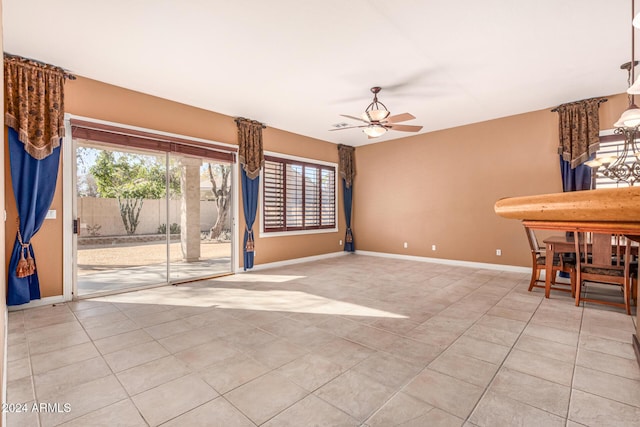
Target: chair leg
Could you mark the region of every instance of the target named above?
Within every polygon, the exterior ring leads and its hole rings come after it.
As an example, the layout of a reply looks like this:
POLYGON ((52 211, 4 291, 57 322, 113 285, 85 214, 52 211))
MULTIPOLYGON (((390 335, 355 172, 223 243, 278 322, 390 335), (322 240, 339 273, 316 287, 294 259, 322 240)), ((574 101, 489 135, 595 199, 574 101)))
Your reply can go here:
POLYGON ((631 284, 632 280, 631 277, 627 277, 624 284, 623 285, 623 294, 625 306, 626 311, 628 315, 631 315, 630 304, 631 284))
POLYGON ((570 276, 571 294, 575 299, 576 293, 576 273, 575 269, 573 269, 569 272, 570 276))
POLYGON ((531 292, 535 284, 535 283, 539 281, 540 273, 540 268, 539 270, 536 266, 532 272, 532 275, 528 291, 531 292))
POLYGON ((575 293, 575 305, 578 306, 579 306, 580 302, 581 290, 581 286, 582 282, 581 279, 577 278, 576 281, 575 288, 576 286, 575 293))

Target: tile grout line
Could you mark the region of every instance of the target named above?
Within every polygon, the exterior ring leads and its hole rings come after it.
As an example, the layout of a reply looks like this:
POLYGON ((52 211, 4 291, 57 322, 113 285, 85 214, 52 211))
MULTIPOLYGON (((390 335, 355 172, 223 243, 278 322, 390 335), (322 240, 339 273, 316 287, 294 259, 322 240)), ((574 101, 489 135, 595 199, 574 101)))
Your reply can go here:
MULTIPOLYGON (((517 284, 510 289, 508 293, 504 296, 490 308, 483 312, 481 316, 465 329, 460 334, 456 339, 447 346, 440 351, 436 357, 430 362, 426 365, 415 375, 406 381, 389 399, 385 400, 383 404, 366 419, 368 419, 377 413, 391 400, 396 396, 412 381, 416 378, 422 373, 429 368, 429 366, 458 341, 464 336, 466 332, 470 329, 485 316, 488 315, 487 313, 490 309, 494 307, 503 299, 512 292, 519 285, 517 284)), ((488 384, 485 389, 485 390, 476 403, 472 409, 470 413, 463 421, 467 422, 471 414, 475 408, 486 392, 489 386, 488 384)), ((430 404, 429 402, 424 402, 434 407, 428 411, 429 412, 435 408, 436 408, 453 416, 460 419, 457 415, 453 414, 442 408, 439 408, 435 406, 430 404)), ((464 380, 461 380, 450 375, 436 371, 441 374, 457 380, 462 381, 469 384, 474 385, 464 380)), ((433 316, 434 317, 441 313, 456 303, 452 303, 433 316)), ((490 279, 488 279, 479 286, 476 290, 490 282, 490 279)), ((489 383, 490 384, 493 379, 497 373, 501 366, 501 364, 489 383)), ((415 420, 423 415, 420 416, 407 421, 415 420)), ((538 302, 538 306, 540 305, 542 301, 538 302)), ((510 352, 505 356, 504 361, 510 352)), ((528 324, 523 329, 522 333, 528 324)), ((515 341, 512 347, 515 345, 515 341)), ((412 339, 407 337, 405 338, 412 339)), ((474 357, 468 356, 472 358, 474 357)))
POLYGON ((578 354, 580 350, 580 343, 582 335, 582 328, 584 321, 584 316, 585 308, 583 303, 581 307, 580 326, 578 333, 578 339, 576 345, 576 353, 574 358, 571 382, 570 393, 569 400, 567 408, 567 414, 565 422, 565 425, 568 425, 569 421, 571 404, 573 398, 574 392, 574 384, 577 365, 578 354))
MULTIPOLYGON (((107 405, 100 408, 96 408, 86 414, 84 414, 64 422, 67 422, 81 417, 82 416, 90 414, 98 410, 103 409, 107 407, 125 400, 129 400, 138 413, 143 421, 150 427, 150 424, 140 411, 131 398, 129 393, 120 380, 109 363, 105 360, 104 355, 97 347, 94 340, 88 332, 85 327, 81 320, 77 317, 76 312, 69 307, 69 309, 82 329, 89 338, 91 343, 96 350, 100 357, 108 368, 111 373, 115 379, 122 388, 127 396, 127 398, 119 400, 116 402, 107 405)), ((120 312, 121 312, 120 308, 114 305, 118 310, 120 312)))
MULTIPOLYGON (((522 336, 524 332, 531 322, 536 313, 544 301, 544 297, 540 299, 540 300, 534 311, 514 342, 498 367, 498 368, 488 383, 480 397, 477 401, 467 417, 466 416, 465 422, 471 422, 470 419, 473 414, 476 410, 478 406, 487 393, 491 385, 502 368, 504 364, 512 352, 522 336)), ((510 293, 514 291, 512 289, 510 293)))
MULTIPOLYGON (((34 403, 38 405, 38 399, 35 382, 35 376, 33 368, 32 361, 30 345, 30 341, 27 334, 26 323, 26 314, 24 309, 19 311, 23 312, 22 319, 23 325, 25 329, 24 331, 26 346, 27 344, 27 355, 29 362, 30 376, 30 380, 33 392, 34 403)), ((37 415, 38 427, 42 427, 41 415, 38 410, 37 415)))

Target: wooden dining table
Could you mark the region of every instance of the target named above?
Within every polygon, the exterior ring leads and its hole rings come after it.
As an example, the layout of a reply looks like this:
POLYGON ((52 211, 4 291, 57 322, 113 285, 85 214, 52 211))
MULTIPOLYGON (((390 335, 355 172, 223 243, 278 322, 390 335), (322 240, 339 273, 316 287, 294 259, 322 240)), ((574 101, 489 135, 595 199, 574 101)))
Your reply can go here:
MULTIPOLYGON (((559 235, 554 235, 544 239, 543 241, 546 250, 545 275, 545 297, 549 299, 553 275, 553 261, 555 254, 568 253, 575 253, 575 235, 586 232, 585 227, 570 229, 564 229, 565 234, 559 235), (568 235, 567 231, 573 232, 573 236, 568 235)), ((633 241, 632 248, 632 253, 638 255, 638 243, 640 239, 638 232, 629 230, 625 237, 633 241)), ((542 224, 537 222, 537 229, 557 229, 551 228, 549 223, 542 224)), ((620 231, 605 230, 597 230, 593 232, 599 232, 616 233, 620 231)), ((525 225, 531 228, 536 227, 528 221, 524 221, 525 225)), ((591 223, 587 228, 594 229, 591 223)), ((586 243, 590 246, 590 241, 586 243)))
MULTIPOLYGON (((590 190, 504 198, 497 201, 494 207, 495 213, 504 218, 521 220, 524 225, 532 229, 553 230, 560 232, 572 231, 577 232, 592 232, 610 234, 620 233, 629 236, 640 236, 640 187, 621 188, 590 190)), ((638 363, 640 364, 640 342, 638 338, 640 329, 640 309, 636 314, 638 318, 636 332, 632 337, 632 342, 638 363)), ((546 280, 552 279, 548 263, 546 267, 547 275, 546 280)), ((553 258, 547 254, 547 262, 552 262, 553 258)), ((554 251, 559 248, 556 243, 553 247, 554 251)))

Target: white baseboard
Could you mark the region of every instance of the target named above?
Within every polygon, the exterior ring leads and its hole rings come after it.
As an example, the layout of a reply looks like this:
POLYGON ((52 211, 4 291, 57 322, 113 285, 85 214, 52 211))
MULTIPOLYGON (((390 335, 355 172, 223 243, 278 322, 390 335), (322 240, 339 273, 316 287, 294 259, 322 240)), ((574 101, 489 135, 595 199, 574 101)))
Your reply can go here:
POLYGON ((435 263, 455 266, 486 269, 522 273, 531 273, 531 268, 518 266, 485 263, 475 262, 456 260, 424 257, 387 253, 356 250, 356 254, 369 256, 373 256, 406 260, 435 263))
MULTIPOLYGON (((350 254, 349 252, 342 251, 336 252, 313 256, 297 258, 269 263, 255 265, 252 269, 245 271, 250 272, 278 267, 308 262, 322 260, 346 255, 350 254)), ((241 274, 245 272, 241 267, 238 273, 241 274)))
POLYGON ((28 303, 20 305, 12 306, 8 306, 8 311, 18 311, 24 309, 32 308, 54 304, 65 303, 65 298, 61 295, 57 296, 47 297, 37 300, 33 300, 28 303))

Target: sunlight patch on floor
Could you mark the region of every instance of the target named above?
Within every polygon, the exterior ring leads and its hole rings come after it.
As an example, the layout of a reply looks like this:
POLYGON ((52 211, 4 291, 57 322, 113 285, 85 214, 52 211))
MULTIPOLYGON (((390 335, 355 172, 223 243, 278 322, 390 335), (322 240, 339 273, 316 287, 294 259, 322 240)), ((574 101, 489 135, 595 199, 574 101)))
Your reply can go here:
POLYGON ((230 275, 217 278, 212 281, 219 282, 246 282, 253 283, 257 282, 270 283, 281 283, 290 281, 298 279, 302 279, 307 276, 283 275, 255 274, 256 273, 239 273, 241 274, 230 275))
POLYGON ((179 287, 168 287, 103 297, 95 299, 102 301, 114 303, 149 304, 201 307, 213 307, 225 309, 321 314, 392 318, 406 318, 406 316, 357 304, 332 299, 299 291, 275 290, 252 290, 232 288, 217 288, 189 287, 184 285, 179 287))

